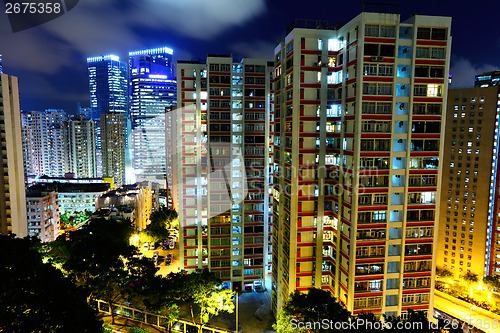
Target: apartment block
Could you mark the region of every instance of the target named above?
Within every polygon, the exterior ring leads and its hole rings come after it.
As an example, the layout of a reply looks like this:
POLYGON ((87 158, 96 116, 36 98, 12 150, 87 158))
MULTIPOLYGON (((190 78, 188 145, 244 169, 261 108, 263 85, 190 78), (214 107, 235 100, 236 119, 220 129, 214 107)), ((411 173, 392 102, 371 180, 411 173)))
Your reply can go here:
MULTIPOLYGON (((447 152, 442 158, 443 174, 441 192, 440 218, 436 267, 450 269, 457 277, 468 272, 476 273, 481 278, 484 274, 489 275, 490 257, 488 243, 495 238, 496 230, 491 233, 495 215, 492 210, 495 202, 493 198, 496 177, 498 120, 498 87, 491 86, 482 88, 449 89, 444 141, 447 152)), ((492 249, 491 264, 494 272, 496 267, 500 267, 500 256, 492 249)))
POLYGON ((173 131, 175 147, 173 153, 174 203, 178 210, 180 222, 180 256, 181 268, 190 271, 207 267, 224 281, 227 287, 239 290, 261 286, 271 270, 271 245, 270 238, 272 227, 270 186, 272 179, 270 164, 273 155, 272 148, 273 101, 271 97, 272 65, 265 60, 245 58, 239 62, 234 62, 232 56, 220 55, 208 55, 205 61, 179 61, 177 65, 177 83, 178 99, 173 131))
POLYGON ((27 191, 26 196, 28 231, 28 235, 31 237, 35 237, 39 238, 41 242, 50 242, 55 240, 59 236, 60 228, 59 208, 58 193, 54 191, 47 192, 37 191, 27 191))
POLYGON ((76 115, 64 122, 63 123, 63 141, 65 144, 65 173, 74 173, 76 178, 92 178, 97 176, 96 146, 96 128, 94 120, 87 120, 84 115, 76 115))
POLYGON ((46 175, 52 177, 61 177, 64 175, 65 157, 65 144, 63 140, 62 128, 61 127, 62 123, 68 119, 67 114, 62 110, 49 109, 44 111, 25 111, 21 112, 23 149, 25 174, 39 176, 46 175))
POLYGON ((451 18, 415 15, 403 22, 398 14, 364 12, 342 26, 325 22, 297 21, 288 28, 285 37, 275 49, 275 126, 273 234, 272 306, 277 312, 294 290, 305 291, 312 287, 328 290, 352 313, 371 312, 377 315, 406 316, 408 309, 427 311, 432 310, 440 189, 441 157, 443 150, 444 122, 449 67, 451 18))
POLYGON ((24 176, 23 151, 22 146, 21 123, 18 78, 5 74, 0 74, 0 135, 1 139, 0 170, 0 234, 5 235, 14 234, 20 237, 24 237, 28 235, 26 218, 26 206, 24 176))
POLYGON ((102 165, 103 177, 113 177, 116 184, 121 185, 125 184, 125 125, 126 121, 124 113, 110 112, 101 114, 100 118, 101 134, 102 165))

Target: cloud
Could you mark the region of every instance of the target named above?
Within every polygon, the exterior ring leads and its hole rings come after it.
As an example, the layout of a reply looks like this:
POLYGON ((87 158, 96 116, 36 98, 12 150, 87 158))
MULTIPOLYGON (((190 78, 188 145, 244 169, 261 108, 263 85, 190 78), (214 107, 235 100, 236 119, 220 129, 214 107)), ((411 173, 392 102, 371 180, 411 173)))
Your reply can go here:
POLYGON ((475 76, 482 73, 496 70, 500 68, 500 66, 496 65, 486 64, 474 64, 468 59, 460 56, 452 57, 452 65, 450 71, 453 75, 452 79, 452 83, 450 88, 456 88, 473 87, 474 85, 475 76))
POLYGON ((140 24, 155 27, 159 25, 166 25, 184 35, 198 39, 207 40, 212 38, 225 30, 235 26, 240 26, 249 20, 263 13, 266 9, 265 0, 185 0, 181 1, 177 0, 144 0, 137 2, 140 10, 141 15, 132 16, 131 19, 140 24))
POLYGON ((261 58, 269 60, 274 60, 274 54, 273 54, 275 46, 274 43, 266 41, 258 40, 250 42, 242 42, 231 45, 231 49, 236 53, 237 56, 251 58, 261 58))

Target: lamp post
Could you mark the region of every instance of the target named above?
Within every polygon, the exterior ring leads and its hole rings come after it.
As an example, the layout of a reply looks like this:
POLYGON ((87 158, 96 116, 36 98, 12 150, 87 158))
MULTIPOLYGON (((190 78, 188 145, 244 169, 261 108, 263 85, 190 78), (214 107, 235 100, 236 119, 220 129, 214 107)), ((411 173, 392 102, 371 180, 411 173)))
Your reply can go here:
POLYGON ((470 305, 469 311, 470 309, 469 318, 469 324, 472 323, 472 310, 475 310, 476 308, 475 304, 474 306, 473 304, 471 307, 470 305))
POLYGON ((239 294, 237 290, 236 293, 236 322, 235 332, 238 332, 238 321, 239 317, 238 319, 239 314, 238 307, 238 302, 239 294))

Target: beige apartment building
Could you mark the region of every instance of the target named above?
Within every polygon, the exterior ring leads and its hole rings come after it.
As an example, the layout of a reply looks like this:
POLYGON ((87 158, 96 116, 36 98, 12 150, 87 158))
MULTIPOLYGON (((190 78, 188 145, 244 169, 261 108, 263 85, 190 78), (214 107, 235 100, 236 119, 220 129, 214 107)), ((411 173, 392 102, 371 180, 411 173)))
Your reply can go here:
POLYGON ((5 74, 0 74, 0 128, 1 148, 0 161, 1 165, 0 170, 0 234, 5 235, 10 234, 14 234, 20 237, 28 236, 26 216, 26 206, 24 176, 23 147, 22 142, 18 78, 5 74))

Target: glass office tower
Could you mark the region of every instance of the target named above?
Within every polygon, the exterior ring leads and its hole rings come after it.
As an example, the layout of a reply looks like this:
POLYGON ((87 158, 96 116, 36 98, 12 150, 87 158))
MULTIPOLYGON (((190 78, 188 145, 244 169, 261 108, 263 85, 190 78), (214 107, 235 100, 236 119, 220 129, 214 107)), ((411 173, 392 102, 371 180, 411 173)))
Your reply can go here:
POLYGON ((135 177, 134 181, 151 181, 165 186, 166 176, 165 129, 165 110, 176 104, 176 81, 173 73, 172 62, 173 50, 165 47, 151 49, 129 52, 130 93, 129 133, 131 166, 135 177))
MULTIPOLYGON (((121 61, 117 55, 105 55, 87 58, 89 75, 90 103, 91 108, 90 119, 96 122, 96 130, 97 134, 96 139, 97 148, 96 152, 97 156, 97 172, 100 177, 102 174, 102 160, 100 132, 100 115, 106 113, 113 112, 126 114, 128 110, 127 87, 127 64, 121 61)), ((125 134, 121 135, 125 141, 125 134)))

